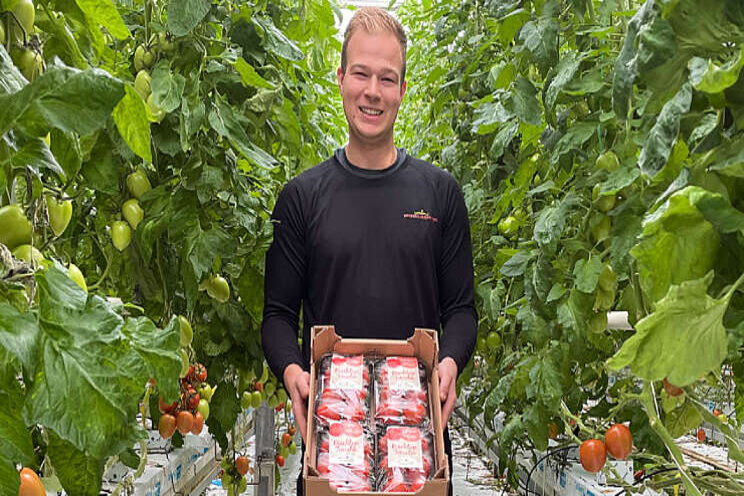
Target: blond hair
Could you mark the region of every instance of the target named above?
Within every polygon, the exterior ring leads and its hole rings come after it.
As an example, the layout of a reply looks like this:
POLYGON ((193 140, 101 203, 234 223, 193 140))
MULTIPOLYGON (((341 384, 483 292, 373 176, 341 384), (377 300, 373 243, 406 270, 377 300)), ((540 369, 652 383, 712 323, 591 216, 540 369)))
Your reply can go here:
POLYGON ((345 31, 341 55, 341 69, 344 74, 346 72, 347 58, 347 48, 349 41, 354 33, 360 29, 370 34, 375 34, 381 32, 388 32, 394 35, 400 43, 402 59, 401 85, 405 79, 406 69, 406 52, 407 38, 401 23, 386 11, 378 7, 361 7, 353 15, 345 31))

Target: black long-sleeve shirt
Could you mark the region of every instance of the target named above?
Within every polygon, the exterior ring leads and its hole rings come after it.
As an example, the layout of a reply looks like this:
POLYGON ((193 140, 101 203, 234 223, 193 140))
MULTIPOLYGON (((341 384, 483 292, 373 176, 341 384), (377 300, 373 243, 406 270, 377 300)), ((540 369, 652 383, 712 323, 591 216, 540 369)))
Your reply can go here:
POLYGON ((310 328, 314 325, 333 324, 340 336, 358 338, 405 339, 418 327, 440 329, 440 359, 452 356, 461 372, 473 353, 477 334, 471 242, 466 208, 460 188, 450 174, 399 149, 396 163, 383 170, 361 169, 347 162, 344 150, 340 148, 332 157, 291 180, 280 193, 272 217, 274 238, 266 257, 265 295, 262 329, 262 346, 270 368, 281 381, 286 367, 294 362, 309 371, 310 328), (296 343, 301 301, 303 306, 302 352, 296 343))

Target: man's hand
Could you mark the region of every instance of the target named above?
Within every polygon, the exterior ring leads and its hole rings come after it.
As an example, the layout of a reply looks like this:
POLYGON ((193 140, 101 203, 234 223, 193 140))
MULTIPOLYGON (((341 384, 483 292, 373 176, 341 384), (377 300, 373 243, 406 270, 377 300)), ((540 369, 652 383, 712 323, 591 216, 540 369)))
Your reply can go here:
POLYGON ((297 364, 291 364, 285 368, 283 376, 284 384, 292 402, 292 409, 295 419, 297 425, 301 434, 303 442, 306 442, 307 417, 310 374, 306 372, 297 364))
POLYGON ((443 428, 447 426, 448 420, 454 408, 457 397, 456 388, 457 370, 457 366, 454 360, 450 357, 446 357, 439 363, 438 367, 440 398, 442 405, 442 416, 443 428))

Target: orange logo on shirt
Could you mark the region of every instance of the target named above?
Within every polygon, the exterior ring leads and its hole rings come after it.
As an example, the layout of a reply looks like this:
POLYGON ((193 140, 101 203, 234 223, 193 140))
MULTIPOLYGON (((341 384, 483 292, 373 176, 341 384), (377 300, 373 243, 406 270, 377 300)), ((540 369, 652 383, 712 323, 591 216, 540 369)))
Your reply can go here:
POLYGON ((415 213, 407 213, 403 214, 403 218, 413 219, 417 219, 435 222, 438 222, 438 219, 436 217, 432 217, 428 212, 422 209, 414 212, 415 213))

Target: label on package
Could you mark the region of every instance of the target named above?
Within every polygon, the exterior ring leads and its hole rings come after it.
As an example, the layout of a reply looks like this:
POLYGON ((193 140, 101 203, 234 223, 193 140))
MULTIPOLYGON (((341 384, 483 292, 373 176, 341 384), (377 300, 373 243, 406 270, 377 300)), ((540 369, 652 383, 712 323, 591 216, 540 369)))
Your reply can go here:
POLYGON ((421 432, 418 429, 409 427, 391 427, 387 429, 388 466, 392 468, 402 468, 423 469, 423 462, 421 432))
POLYGON ((363 387, 363 371, 364 367, 362 355, 352 356, 350 357, 334 354, 332 358, 330 377, 330 389, 361 390, 363 387))
POLYGON ((339 464, 355 466, 364 466, 364 445, 365 439, 363 429, 360 424, 352 422, 335 422, 329 428, 329 462, 332 464, 339 464))
POLYGON ((389 386, 392 391, 408 391, 412 390, 417 391, 421 389, 417 358, 413 357, 388 357, 386 360, 389 386))

